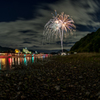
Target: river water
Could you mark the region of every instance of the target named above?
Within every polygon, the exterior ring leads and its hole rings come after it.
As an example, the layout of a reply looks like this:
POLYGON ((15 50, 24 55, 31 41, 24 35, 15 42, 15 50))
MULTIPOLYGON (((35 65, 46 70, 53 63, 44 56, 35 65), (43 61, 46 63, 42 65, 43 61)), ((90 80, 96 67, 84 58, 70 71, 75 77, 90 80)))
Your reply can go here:
POLYGON ((0 70, 9 70, 13 68, 15 66, 17 66, 23 64, 27 66, 29 62, 30 63, 34 63, 38 61, 37 59, 41 59, 42 60, 48 57, 44 56, 46 55, 42 56, 41 58, 37 58, 33 56, 27 57, 26 56, 22 57, 15 57, 11 56, 13 57, 0 58, 0 70))

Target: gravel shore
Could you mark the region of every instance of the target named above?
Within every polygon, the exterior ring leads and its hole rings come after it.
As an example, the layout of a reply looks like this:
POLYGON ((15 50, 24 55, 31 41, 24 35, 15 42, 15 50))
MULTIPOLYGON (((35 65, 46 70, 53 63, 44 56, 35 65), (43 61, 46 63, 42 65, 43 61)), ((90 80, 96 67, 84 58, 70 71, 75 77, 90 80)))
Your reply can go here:
POLYGON ((98 53, 81 53, 79 54, 63 56, 56 56, 49 59, 51 61, 43 62, 43 64, 31 64, 27 66, 19 66, 14 69, 15 70, 7 71, 0 71, 0 100, 99 100, 100 98, 100 54, 98 53))

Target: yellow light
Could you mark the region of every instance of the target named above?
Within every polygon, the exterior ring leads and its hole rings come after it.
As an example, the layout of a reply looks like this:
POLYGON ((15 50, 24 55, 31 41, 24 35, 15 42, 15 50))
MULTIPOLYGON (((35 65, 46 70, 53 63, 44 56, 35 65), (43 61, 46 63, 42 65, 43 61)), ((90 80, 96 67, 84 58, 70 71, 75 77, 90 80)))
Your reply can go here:
POLYGON ((6 67, 6 58, 2 58, 1 63, 3 65, 3 69, 7 68, 6 67))
POLYGON ((20 51, 21 50, 15 49, 15 53, 19 53, 20 51))

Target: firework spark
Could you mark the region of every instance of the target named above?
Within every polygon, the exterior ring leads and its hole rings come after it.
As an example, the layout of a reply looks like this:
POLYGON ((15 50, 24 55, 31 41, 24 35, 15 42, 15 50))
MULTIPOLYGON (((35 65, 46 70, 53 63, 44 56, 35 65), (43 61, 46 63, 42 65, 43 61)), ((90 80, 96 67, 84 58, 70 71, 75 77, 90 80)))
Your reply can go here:
POLYGON ((66 38, 69 34, 69 31, 72 35, 72 30, 73 32, 76 27, 74 24, 74 22, 72 18, 68 15, 64 14, 64 13, 63 11, 60 15, 58 14, 57 13, 55 9, 55 14, 56 15, 52 14, 53 15, 53 19, 50 19, 46 24, 44 27, 44 30, 43 35, 47 37, 48 40, 50 37, 56 36, 56 38, 59 37, 61 41, 61 45, 62 51, 63 53, 63 39, 64 35, 66 38))

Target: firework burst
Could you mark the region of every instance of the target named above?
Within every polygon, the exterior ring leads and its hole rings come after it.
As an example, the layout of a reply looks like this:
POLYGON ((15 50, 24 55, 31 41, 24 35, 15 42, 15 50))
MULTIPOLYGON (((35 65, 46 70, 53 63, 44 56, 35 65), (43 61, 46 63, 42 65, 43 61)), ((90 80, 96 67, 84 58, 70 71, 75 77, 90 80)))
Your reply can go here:
POLYGON ((72 18, 68 15, 64 14, 64 13, 63 11, 60 15, 58 14, 57 13, 55 9, 55 16, 52 12, 53 18, 48 21, 44 27, 43 35, 47 37, 48 40, 49 38, 55 36, 56 38, 59 37, 61 41, 61 45, 62 51, 63 53, 63 37, 67 37, 69 34, 70 32, 72 35, 72 30, 73 32, 76 27, 74 24, 74 22, 72 18))

